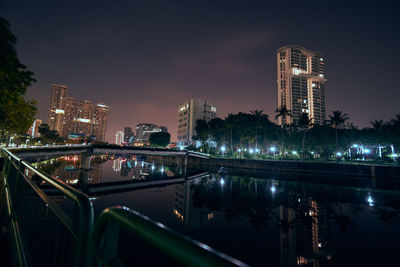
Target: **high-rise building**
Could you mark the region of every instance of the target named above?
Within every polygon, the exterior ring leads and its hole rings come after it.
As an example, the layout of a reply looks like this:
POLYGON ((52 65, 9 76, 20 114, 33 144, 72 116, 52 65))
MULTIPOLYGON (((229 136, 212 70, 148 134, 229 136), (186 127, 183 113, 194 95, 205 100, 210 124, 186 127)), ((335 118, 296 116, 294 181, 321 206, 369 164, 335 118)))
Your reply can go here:
POLYGON ((115 143, 118 145, 121 145, 124 141, 124 132, 122 131, 117 131, 116 135, 116 139, 115 143))
POLYGON ((136 125, 136 135, 135 140, 138 144, 139 143, 149 144, 149 139, 151 134, 157 132, 167 132, 167 127, 163 126, 154 125, 154 124, 145 123, 141 123, 136 125))
POLYGON ((198 99, 191 99, 186 101, 178 106, 178 120, 177 141, 179 146, 183 146, 192 144, 192 137, 196 135, 195 131, 196 121, 200 119, 208 121, 216 117, 216 106, 206 101, 198 99))
POLYGON ((92 137, 97 141, 105 141, 105 137, 108 111, 108 107, 103 104, 94 104, 89 101, 80 101, 68 96, 67 86, 62 85, 53 85, 49 111, 48 123, 51 130, 57 130, 62 137, 67 138, 71 135, 83 135, 92 137))
POLYGON ((29 135, 32 137, 38 137, 40 136, 39 131, 39 127, 42 123, 42 120, 38 119, 35 119, 33 123, 29 129, 27 133, 29 135))
POLYGON ((134 140, 134 134, 131 127, 125 127, 124 130, 124 141, 127 145, 132 144, 133 144, 134 140))
POLYGON ((61 134, 63 131, 64 122, 65 114, 65 110, 67 99, 68 91, 68 87, 65 85, 60 85, 52 84, 52 89, 48 117, 47 122, 51 130, 56 130, 61 134))
POLYGON ((95 105, 94 109, 93 124, 93 135, 97 136, 96 137, 96 140, 104 142, 106 138, 106 129, 108 113, 109 109, 108 106, 103 103, 100 103, 95 105))
POLYGON ((324 60, 321 53, 307 50, 299 46, 285 46, 277 50, 277 73, 278 95, 278 108, 285 107, 292 112, 292 117, 288 116, 285 118, 279 118, 278 124, 287 123, 289 124, 297 121, 300 117, 302 113, 307 113, 312 122, 316 124, 323 124, 325 121, 325 95, 324 93, 326 80, 324 70, 324 60))

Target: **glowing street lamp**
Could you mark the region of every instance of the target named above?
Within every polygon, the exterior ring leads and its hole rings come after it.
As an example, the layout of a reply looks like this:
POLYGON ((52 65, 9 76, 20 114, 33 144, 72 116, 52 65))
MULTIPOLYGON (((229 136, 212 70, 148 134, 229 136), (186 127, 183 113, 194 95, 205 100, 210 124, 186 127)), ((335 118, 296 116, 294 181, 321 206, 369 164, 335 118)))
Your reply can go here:
POLYGON ((251 147, 249 150, 250 155, 251 154, 255 153, 254 152, 254 151, 251 147))
POLYGON ((277 147, 274 146, 270 147, 270 151, 274 153, 274 158, 275 156, 276 148, 277 147))
POLYGON ((223 147, 222 145, 220 149, 223 155, 224 158, 224 154, 226 150, 226 148, 223 144, 223 147))

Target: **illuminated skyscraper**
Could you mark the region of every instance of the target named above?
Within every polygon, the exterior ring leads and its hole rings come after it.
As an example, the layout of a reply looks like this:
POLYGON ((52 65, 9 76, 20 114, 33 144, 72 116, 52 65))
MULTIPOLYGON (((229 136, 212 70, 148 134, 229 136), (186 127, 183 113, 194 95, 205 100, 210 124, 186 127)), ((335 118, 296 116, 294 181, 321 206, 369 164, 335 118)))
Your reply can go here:
POLYGON ((96 141, 104 142, 105 140, 106 127, 107 121, 108 107, 103 104, 94 104, 86 100, 80 101, 68 96, 67 87, 63 86, 53 85, 51 101, 50 106, 48 123, 51 130, 57 130, 62 137, 68 138, 68 136, 76 134, 94 137, 96 141))
POLYGON ((192 137, 195 136, 195 132, 196 120, 200 119, 208 121, 216 117, 216 106, 206 101, 198 99, 191 99, 186 101, 178 106, 178 124, 177 137, 178 145, 182 146, 192 144, 192 137))
POLYGON ((314 124, 323 124, 325 121, 325 85, 326 81, 324 71, 324 61, 321 53, 307 50, 299 46, 285 46, 277 50, 277 73, 278 95, 278 108, 285 107, 292 112, 293 117, 279 118, 279 124, 282 125, 282 119, 286 123, 292 123, 297 121, 300 117, 302 113, 307 113, 314 124))
POLYGON ((61 134, 63 131, 64 122, 65 114, 65 110, 67 99, 68 91, 68 87, 65 85, 60 85, 52 84, 52 89, 48 117, 47 122, 51 130, 56 130, 61 134))

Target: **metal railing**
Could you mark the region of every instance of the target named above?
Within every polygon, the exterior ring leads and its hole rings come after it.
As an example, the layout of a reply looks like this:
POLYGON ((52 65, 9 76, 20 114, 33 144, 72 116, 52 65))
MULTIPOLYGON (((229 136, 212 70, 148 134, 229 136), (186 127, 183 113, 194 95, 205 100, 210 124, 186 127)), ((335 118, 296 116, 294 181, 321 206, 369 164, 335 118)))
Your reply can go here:
POLYGON ((93 222, 93 209, 91 203, 86 195, 64 183, 45 174, 35 169, 5 149, 2 149, 3 163, 3 172, 5 179, 5 187, 8 210, 14 243, 13 249, 16 263, 20 266, 87 266, 88 256, 86 252, 93 222), (63 199, 53 199, 48 196, 38 187, 37 183, 47 183, 63 195, 63 199), (56 201, 68 202, 72 203, 64 211, 56 201))
POLYGON ((0 163, 4 176, 8 215, 9 215, 13 245, 12 252, 17 266, 122 266, 130 264, 118 258, 120 252, 118 238, 122 231, 140 240, 139 242, 149 244, 152 250, 156 247, 155 255, 163 255, 177 263, 189 266, 247 266, 247 265, 204 244, 177 233, 139 213, 124 207, 113 207, 105 210, 97 217, 95 225, 93 219, 93 208, 88 196, 59 180, 51 177, 37 170, 6 149, 0 149, 0 163), (39 184, 47 184, 59 192, 55 198, 45 195, 39 184))
POLYGON ((139 238, 149 244, 153 247, 157 248, 158 252, 170 258, 177 263, 186 266, 248 266, 242 262, 218 251, 204 244, 189 238, 173 231, 161 223, 156 222, 141 214, 126 207, 117 206, 105 209, 98 217, 94 226, 91 242, 93 251, 92 252, 93 258, 92 266, 126 266, 129 264, 121 261, 118 257, 118 238, 121 228, 128 231, 129 234, 139 238))

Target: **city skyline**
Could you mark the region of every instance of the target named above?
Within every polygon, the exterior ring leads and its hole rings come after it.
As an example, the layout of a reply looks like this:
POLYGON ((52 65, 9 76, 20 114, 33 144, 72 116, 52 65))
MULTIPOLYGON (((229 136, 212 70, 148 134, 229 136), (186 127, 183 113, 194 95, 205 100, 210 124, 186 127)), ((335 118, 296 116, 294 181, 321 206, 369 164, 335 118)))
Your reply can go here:
POLYGON ((107 123, 107 117, 109 109, 108 106, 103 103, 95 104, 88 100, 78 100, 69 96, 68 91, 68 86, 64 85, 52 84, 51 95, 48 111, 47 123, 49 126, 50 130, 56 130, 63 138, 68 139, 72 135, 82 135, 88 137, 95 137, 96 141, 104 142, 105 138, 107 123))
MULTIPOLYGON (((111 110, 107 130, 107 142, 113 142, 115 130, 144 121, 177 129, 176 106, 186 99, 195 98, 206 99, 218 106, 219 117, 225 117, 228 113, 247 112, 256 109, 263 109, 273 120, 277 97, 276 74, 276 49, 286 45, 298 45, 321 52, 327 60, 326 71, 329 75, 329 84, 326 91, 326 114, 330 114, 332 110, 341 110, 349 115, 353 123, 361 128, 369 126, 369 122, 375 119, 388 120, 398 113, 396 100, 399 96, 394 71, 399 55, 384 56, 382 52, 393 50, 399 39, 398 30, 395 26, 395 12, 382 5, 359 5, 355 3, 347 4, 345 9, 336 3, 293 3, 289 11, 283 3, 267 4, 256 1, 244 4, 239 1, 200 4, 158 3, 152 5, 146 2, 109 4, 99 3, 94 10, 90 3, 74 4, 45 2, 36 4, 25 2, 6 1, 2 7, 2 13, 11 23, 12 29, 19 38, 17 50, 21 59, 35 74, 37 81, 27 92, 27 98, 33 97, 38 100, 39 113, 37 118, 45 120, 49 101, 48 88, 51 83, 66 83, 72 88, 80 88, 75 97, 81 99, 90 99, 96 102, 107 102, 111 110), (74 21, 70 20, 69 14, 74 14, 74 21)), ((175 132, 171 130, 172 142, 176 140, 175 132)))

